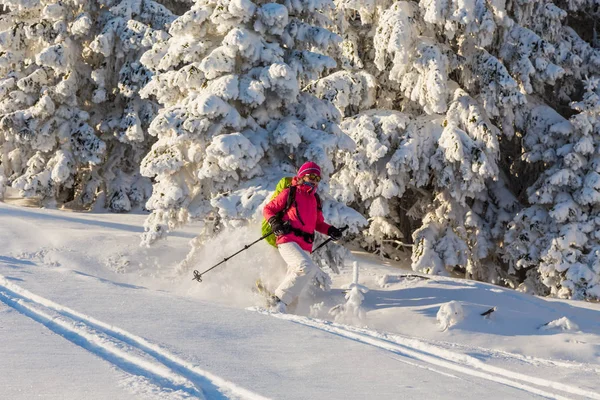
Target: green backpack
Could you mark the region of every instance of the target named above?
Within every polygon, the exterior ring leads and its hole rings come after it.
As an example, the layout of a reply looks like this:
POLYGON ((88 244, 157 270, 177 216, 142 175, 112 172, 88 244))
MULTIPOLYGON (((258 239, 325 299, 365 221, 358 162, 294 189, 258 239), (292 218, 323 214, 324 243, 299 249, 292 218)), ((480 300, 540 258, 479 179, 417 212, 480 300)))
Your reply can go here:
MULTIPOLYGON (((282 211, 277 215, 282 217, 292 206, 294 204, 296 192, 296 186, 292 186, 293 177, 283 177, 278 183, 274 192, 269 201, 271 201, 281 193, 285 189, 289 187, 290 189, 286 203, 286 205, 282 211)), ((262 237, 268 234, 271 232, 271 228, 267 220, 263 218, 261 227, 262 237)), ((277 247, 276 242, 277 237, 274 235, 269 235, 265 239, 271 246, 277 247)), ((321 202, 319 196, 315 194, 317 201, 317 206, 320 210, 321 206, 321 202)))

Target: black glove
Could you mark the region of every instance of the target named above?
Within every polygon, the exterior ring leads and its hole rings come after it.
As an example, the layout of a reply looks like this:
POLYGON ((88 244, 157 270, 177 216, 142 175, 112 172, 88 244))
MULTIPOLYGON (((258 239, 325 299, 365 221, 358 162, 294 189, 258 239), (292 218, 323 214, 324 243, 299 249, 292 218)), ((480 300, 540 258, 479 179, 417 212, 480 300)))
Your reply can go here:
POLYGON ((290 232, 291 228, 288 221, 284 222, 280 219, 279 218, 274 216, 269 219, 268 222, 271 228, 271 229, 276 236, 281 236, 286 234, 290 232))
POLYGON ((343 232, 339 229, 333 226, 330 226, 327 233, 332 239, 336 241, 342 238, 343 232))

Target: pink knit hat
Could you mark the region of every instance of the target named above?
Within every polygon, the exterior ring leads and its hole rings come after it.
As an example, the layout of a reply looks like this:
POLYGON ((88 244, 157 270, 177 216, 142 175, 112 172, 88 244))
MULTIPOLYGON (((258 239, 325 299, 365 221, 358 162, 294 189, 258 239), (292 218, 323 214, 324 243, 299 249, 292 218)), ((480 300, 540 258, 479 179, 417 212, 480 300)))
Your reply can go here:
POLYGON ((320 177, 321 175, 321 170, 319 166, 315 163, 310 161, 305 163, 299 168, 297 176, 299 178, 301 178, 306 175, 310 174, 314 174, 320 177))

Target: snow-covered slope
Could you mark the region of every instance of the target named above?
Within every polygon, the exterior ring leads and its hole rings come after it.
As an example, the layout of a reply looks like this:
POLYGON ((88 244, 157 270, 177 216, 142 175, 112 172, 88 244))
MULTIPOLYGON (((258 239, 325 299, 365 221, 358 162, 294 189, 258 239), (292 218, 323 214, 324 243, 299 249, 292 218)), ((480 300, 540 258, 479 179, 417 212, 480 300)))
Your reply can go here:
MULTIPOLYGON (((251 290, 257 276, 272 285, 283 272, 276 252, 261 243, 206 275, 202 284, 191 280, 191 271, 177 267, 188 251, 187 241, 195 235, 193 226, 150 249, 138 247, 143 215, 82 214, 17 207, 0 203, 0 399, 131 399, 232 398, 255 399, 422 399, 445 398, 475 399, 584 398, 600 399, 600 307, 596 304, 542 299, 485 284, 441 277, 421 278, 398 266, 358 253, 359 283, 369 288, 362 303, 364 318, 339 314, 335 323, 328 309, 345 302, 342 288, 353 280, 351 264, 333 279, 333 291, 303 298, 293 315, 272 314, 260 308, 262 299, 251 290), (497 307, 487 318, 479 315, 493 307, 497 307)), ((238 230, 214 242, 193 258, 193 267, 203 271, 256 238, 256 230, 238 230)))

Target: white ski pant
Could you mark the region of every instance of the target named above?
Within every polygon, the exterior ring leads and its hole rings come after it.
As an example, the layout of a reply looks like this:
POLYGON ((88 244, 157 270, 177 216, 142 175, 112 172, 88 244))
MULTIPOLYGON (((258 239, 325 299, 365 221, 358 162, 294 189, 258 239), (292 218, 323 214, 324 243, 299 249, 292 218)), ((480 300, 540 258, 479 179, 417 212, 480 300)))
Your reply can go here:
POLYGON ((275 295, 287 305, 291 304, 301 293, 304 288, 312 279, 316 275, 318 267, 314 264, 308 252, 304 251, 297 243, 292 242, 284 243, 278 245, 279 253, 287 264, 287 275, 279 286, 275 291, 275 295))

